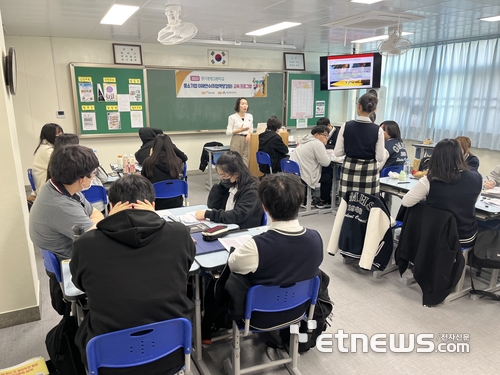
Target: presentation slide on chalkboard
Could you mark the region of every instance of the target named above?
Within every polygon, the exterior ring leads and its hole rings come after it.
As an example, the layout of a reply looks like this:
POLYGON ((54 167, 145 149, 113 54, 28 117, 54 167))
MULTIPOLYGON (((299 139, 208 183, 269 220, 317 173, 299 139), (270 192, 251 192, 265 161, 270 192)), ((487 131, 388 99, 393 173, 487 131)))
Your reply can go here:
POLYGON ((83 136, 102 135, 119 135, 137 133, 139 128, 148 126, 147 121, 144 74, 144 68, 93 64, 92 66, 81 64, 70 64, 71 76, 72 80, 76 120, 78 133, 83 136))
POLYGON ((269 117, 276 116, 283 120, 284 112, 284 73, 222 71, 214 70, 207 71, 193 70, 150 69, 146 70, 148 107, 151 127, 160 128, 167 132, 182 131, 200 132, 226 129, 229 115, 233 114, 235 103, 238 97, 246 97, 249 104, 249 111, 253 116, 255 128, 259 122, 266 122, 269 117))

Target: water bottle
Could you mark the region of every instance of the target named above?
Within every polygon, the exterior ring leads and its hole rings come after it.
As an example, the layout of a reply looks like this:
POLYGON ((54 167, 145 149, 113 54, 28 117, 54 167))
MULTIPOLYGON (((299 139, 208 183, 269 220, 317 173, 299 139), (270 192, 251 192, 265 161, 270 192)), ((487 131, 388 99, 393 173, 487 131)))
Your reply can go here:
POLYGON ((117 168, 119 169, 123 169, 123 159, 122 155, 119 154, 117 158, 117 168))
POLYGON ((404 171, 406 175, 407 176, 411 176, 412 173, 411 168, 410 162, 409 158, 406 158, 404 165, 404 171))
POLYGON ((399 181, 404 181, 406 180, 406 176, 407 176, 404 170, 402 170, 399 175, 399 181))

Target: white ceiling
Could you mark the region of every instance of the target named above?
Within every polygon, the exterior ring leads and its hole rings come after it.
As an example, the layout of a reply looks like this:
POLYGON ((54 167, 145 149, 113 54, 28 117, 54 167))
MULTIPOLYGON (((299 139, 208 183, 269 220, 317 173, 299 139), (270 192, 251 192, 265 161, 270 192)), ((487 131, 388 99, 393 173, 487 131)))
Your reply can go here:
MULTIPOLYGON (((285 44, 295 45, 298 51, 329 53, 351 52, 352 47, 349 41, 387 33, 388 28, 379 26, 391 23, 397 25, 398 13, 403 21, 402 30, 415 33, 407 37, 413 44, 432 43, 481 37, 500 37, 500 22, 479 22, 479 18, 500 15, 500 0, 387 0, 371 5, 358 4, 343 0, 178 0, 178 4, 182 6, 184 22, 193 22, 199 30, 196 39, 253 42, 252 37, 246 36, 247 32, 284 21, 301 22, 298 27, 255 38, 258 43, 285 44), (393 17, 377 14, 368 19, 362 15, 371 11, 394 13, 393 17), (344 19, 353 17, 357 28, 343 27, 344 19), (332 23, 331 27, 321 26, 332 23), (413 16, 420 19, 410 20, 413 16), (347 42, 344 47, 344 38, 347 42)), ((124 42, 156 43, 157 34, 166 24, 165 7, 167 0, 0 0, 5 36, 43 36, 106 40, 124 42), (122 26, 101 25, 100 21, 113 3, 141 6, 139 10, 122 26)), ((379 42, 364 46, 365 51, 375 49, 379 42)))

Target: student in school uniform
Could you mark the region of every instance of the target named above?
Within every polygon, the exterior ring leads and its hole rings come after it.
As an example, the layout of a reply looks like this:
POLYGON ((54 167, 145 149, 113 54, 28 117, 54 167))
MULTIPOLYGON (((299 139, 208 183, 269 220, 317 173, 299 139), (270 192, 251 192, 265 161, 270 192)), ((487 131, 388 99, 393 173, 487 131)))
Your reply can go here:
POLYGON ((453 139, 443 139, 435 147, 429 162, 429 167, 427 175, 421 178, 418 182, 402 199, 402 206, 411 207, 423 200, 432 207, 445 210, 453 213, 456 219, 459 237, 462 247, 470 247, 475 244, 477 233, 477 225, 475 215, 475 204, 482 187, 482 179, 479 173, 469 168, 465 161, 462 149, 457 141, 453 139))
POLYGON ((240 153, 233 151, 229 151, 220 156, 216 163, 217 172, 220 182, 212 187, 207 200, 208 210, 200 210, 196 211, 195 215, 198 220, 208 219, 214 222, 229 224, 237 224, 242 229, 259 226, 262 220, 263 214, 262 206, 257 196, 258 180, 252 176, 250 171, 244 163, 240 153))
POLYGON ((329 133, 327 142, 325 146, 327 150, 333 150, 335 146, 339 131, 340 127, 333 127, 331 124, 329 119, 325 117, 321 118, 317 120, 317 125, 324 125, 328 127, 329 133))
POLYGON ((497 165, 485 178, 484 184, 484 188, 487 189, 491 189, 496 186, 500 186, 500 165, 497 165))
POLYGON ((472 171, 473 170, 478 171, 479 165, 479 159, 474 155, 470 152, 471 146, 471 139, 465 136, 459 136, 455 138, 458 142, 463 150, 465 161, 472 171))
POLYGON ((377 162, 382 163, 386 158, 384 143, 385 145, 384 133, 382 129, 370 120, 369 115, 376 110, 378 101, 376 97, 368 93, 361 96, 358 101, 357 110, 358 117, 354 120, 348 121, 341 127, 334 151, 334 155, 338 157, 345 155, 345 159, 343 164, 340 185, 340 192, 342 196, 347 191, 354 190, 373 195, 378 195, 380 190, 379 183, 379 168, 377 162))
MULTIPOLYGON (((144 160, 141 174, 154 183, 166 180, 182 179, 183 162, 187 161, 187 156, 173 144, 170 137, 165 134, 158 134, 153 142, 149 157, 144 160)), ((159 199, 155 200, 157 210, 180 207, 183 205, 183 196, 173 198, 159 199)))
POLYGON ((40 135, 40 140, 38 145, 34 152, 33 165, 32 169, 35 186, 37 190, 36 194, 39 194, 47 179, 47 172, 51 154, 53 153, 55 140, 57 136, 64 133, 62 128, 60 125, 53 123, 47 123, 42 127, 40 135))
MULTIPOLYGON (((281 121, 275 116, 271 116, 267 121, 267 129, 263 133, 259 134, 259 150, 270 155, 272 167, 272 172, 276 173, 281 171, 280 161, 288 155, 288 147, 284 143, 282 138, 278 133, 282 125, 281 121)), ((270 172, 268 165, 259 165, 259 170, 264 173, 268 174, 270 172)))
POLYGON ((407 158, 407 152, 404 144, 401 138, 401 133, 398 124, 394 121, 386 120, 379 126, 383 129, 385 142, 385 148, 387 151, 389 156, 384 165, 383 166, 385 167, 401 165, 405 165, 404 164, 407 158))
POLYGON ((251 135, 253 132, 253 117, 251 114, 247 113, 249 109, 249 105, 246 98, 237 98, 234 109, 235 113, 228 117, 228 123, 226 131, 226 135, 232 135, 230 143, 230 150, 238 152, 242 157, 246 166, 249 166, 249 154, 251 135))
POLYGON ((153 142, 156 136, 163 133, 162 129, 152 128, 146 128, 148 127, 139 129, 139 135, 143 143, 139 150, 135 154, 135 158, 138 164, 142 165, 145 159, 150 156, 150 152, 152 147, 153 142))

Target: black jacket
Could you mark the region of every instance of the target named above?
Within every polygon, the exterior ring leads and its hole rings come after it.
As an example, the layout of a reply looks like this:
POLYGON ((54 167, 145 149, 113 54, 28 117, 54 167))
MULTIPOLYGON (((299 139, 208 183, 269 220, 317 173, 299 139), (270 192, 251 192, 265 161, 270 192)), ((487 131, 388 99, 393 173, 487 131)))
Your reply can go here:
MULTIPOLYGON (((288 147, 284 143, 280 135, 275 132, 267 130, 259 135, 259 150, 257 151, 262 151, 270 155, 272 166, 272 172, 274 173, 281 172, 280 161, 287 156, 288 152, 288 147)), ((259 165, 259 170, 263 173, 270 173, 268 165, 259 165)))
POLYGON ((203 173, 208 165, 209 157, 208 153, 205 149, 205 147, 223 146, 223 144, 219 142, 213 141, 214 142, 209 142, 204 144, 200 160, 200 164, 199 168, 203 173))
POLYGON ((448 211, 437 209, 425 204, 418 204, 407 209, 403 222, 400 239, 396 250, 395 259, 401 275, 406 271, 409 262, 414 263, 414 277, 421 288, 423 293, 423 305, 431 306, 439 304, 451 293, 458 282, 465 266, 465 262, 460 245, 455 216, 448 211))
POLYGON ((334 126, 334 130, 332 134, 329 138, 326 145, 326 149, 332 149, 332 151, 335 147, 338 136, 339 135, 340 127, 336 126, 334 126))
MULTIPOLYGON (((97 224, 97 229, 88 231, 73 243, 73 255, 70 265, 73 283, 87 294, 89 310, 78 330, 75 341, 81 352, 84 362, 86 344, 94 336, 123 329, 179 317, 192 318, 193 312, 193 302, 186 296, 188 272, 195 256, 195 247, 188 228, 182 224, 166 222, 154 212, 143 210, 124 210, 106 218, 97 224)), ((168 361, 183 361, 182 350, 179 357, 166 356, 167 365, 160 360, 152 363, 164 369, 169 367, 168 361)), ((139 371, 136 367, 132 374, 156 374, 160 371, 139 371)))
POLYGON ((142 164, 145 159, 150 156, 150 150, 152 146, 154 140, 156 136, 163 133, 162 129, 150 128, 140 128, 139 131, 139 135, 143 143, 141 147, 135 154, 135 158, 138 164, 142 164))
POLYGON ((238 186, 238 190, 234 198, 234 208, 226 212, 225 208, 229 195, 229 190, 219 183, 213 186, 208 196, 207 205, 210 210, 206 210, 205 217, 214 222, 232 224, 237 224, 242 229, 260 226, 262 221, 263 211, 262 205, 258 198, 257 189, 258 183, 254 182, 246 186, 238 186))

